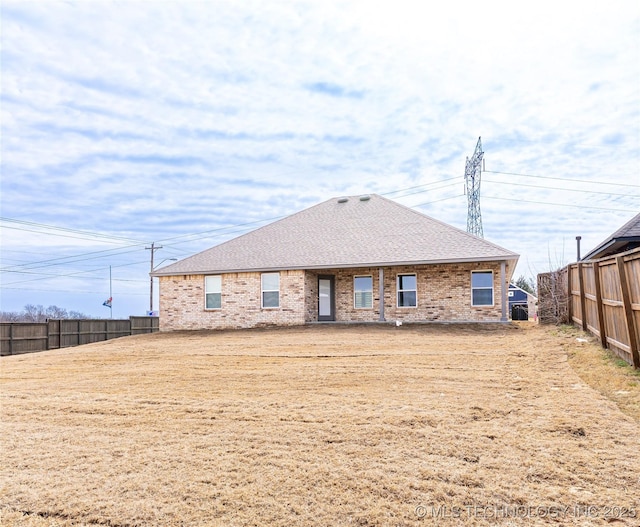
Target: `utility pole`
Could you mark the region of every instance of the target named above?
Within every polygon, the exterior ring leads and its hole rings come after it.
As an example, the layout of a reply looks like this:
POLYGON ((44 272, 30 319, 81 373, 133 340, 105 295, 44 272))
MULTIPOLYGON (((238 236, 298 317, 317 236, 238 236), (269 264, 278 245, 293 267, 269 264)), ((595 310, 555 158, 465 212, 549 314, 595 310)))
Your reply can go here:
POLYGON ((145 247, 145 249, 151 251, 150 264, 150 296, 149 313, 153 312, 153 278, 151 275, 154 269, 154 255, 155 251, 162 248, 162 246, 155 246, 155 242, 152 242, 150 247, 145 247))
POLYGON ((467 232, 483 238, 483 231, 480 207, 480 192, 481 174, 483 166, 483 157, 484 153, 482 150, 481 137, 479 137, 473 156, 466 159, 465 178, 465 192, 468 198, 467 232))

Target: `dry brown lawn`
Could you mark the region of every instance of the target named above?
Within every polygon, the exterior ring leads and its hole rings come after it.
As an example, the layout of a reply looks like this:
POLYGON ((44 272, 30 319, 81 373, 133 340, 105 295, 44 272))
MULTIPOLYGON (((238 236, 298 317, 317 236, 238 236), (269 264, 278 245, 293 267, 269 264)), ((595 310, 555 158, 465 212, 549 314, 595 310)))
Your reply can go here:
MULTIPOLYGON (((595 344, 578 342, 574 333, 522 323, 518 325, 311 326, 291 329, 159 334, 124 338, 80 347, 1 358, 1 525, 32 526, 161 526, 524 525, 640 525, 640 420, 633 417, 633 402, 624 414, 616 403, 584 382, 568 362, 595 344)), ((640 394, 639 377, 630 374, 624 391, 640 394)))
POLYGON ((549 328, 555 336, 567 337, 561 340, 560 347, 566 349, 570 365, 587 384, 608 398, 614 401, 623 412, 640 422, 640 370, 634 370, 625 362, 617 357, 611 352, 601 347, 598 339, 571 326, 562 326, 555 329, 549 328), (576 345, 577 338, 581 342, 587 340, 592 345, 576 345))

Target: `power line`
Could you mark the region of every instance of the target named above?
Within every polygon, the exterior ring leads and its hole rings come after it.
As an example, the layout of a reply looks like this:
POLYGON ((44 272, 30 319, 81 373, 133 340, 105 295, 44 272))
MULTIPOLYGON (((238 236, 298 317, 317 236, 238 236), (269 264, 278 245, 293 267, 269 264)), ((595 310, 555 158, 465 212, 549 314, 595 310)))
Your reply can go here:
MULTIPOLYGON (((45 280, 52 277, 63 278, 71 277, 76 275, 96 271, 94 269, 72 273, 58 275, 41 273, 31 273, 27 271, 23 271, 15 270, 16 267, 32 270, 59 265, 63 265, 114 256, 136 252, 136 250, 120 251, 117 249, 109 249, 105 250, 89 252, 74 256, 70 256, 62 257, 23 264, 18 264, 0 269, 0 271, 24 274, 36 274, 45 275, 44 277, 14 282, 5 285, 19 284, 36 280, 45 280), (85 259, 84 256, 91 256, 85 259)), ((223 227, 206 231, 164 239, 163 241, 172 240, 188 237, 199 236, 203 234, 217 233, 224 234, 231 234, 247 230, 246 228, 230 230, 235 227, 245 227, 281 218, 285 216, 279 216, 273 218, 258 220, 230 226, 223 227), (219 231, 227 231, 223 233, 219 231)), ((394 192, 401 192, 452 180, 458 178, 449 178, 447 179, 406 188, 394 192)), ((125 264, 113 267, 118 267, 132 265, 136 265, 140 262, 125 264)), ((183 243, 187 242, 179 242, 177 243, 168 244, 167 248, 183 243)), ((428 190, 437 190, 453 185, 444 185, 444 186, 428 190)), ((399 198, 423 192, 419 191, 401 196, 399 198)), ((422 206, 436 202, 431 201, 416 206, 422 206)), ((137 247, 137 244, 128 247, 137 247)), ((189 242, 197 240, 186 240, 189 242)), ((445 200, 452 198, 443 198, 445 200)), ((53 225, 49 227, 55 228, 53 225)), ((199 239, 205 238, 202 236, 199 239)), ((126 246, 121 249, 126 249, 126 246)))
MULTIPOLYGON (((616 209, 602 207, 598 207, 579 205, 569 205, 562 203, 553 203, 538 201, 489 196, 485 196, 486 199, 494 199, 504 201, 522 202, 536 204, 541 204, 562 207, 570 207, 599 210, 627 212, 635 212, 637 211, 616 208, 616 209)), ((103 268, 94 269, 59 275, 49 274, 42 278, 37 278, 15 282, 11 282, 5 285, 11 285, 18 284, 40 280, 45 280, 51 278, 62 278, 75 277, 76 275, 93 272, 103 269, 103 268)), ((454 196, 451 196, 414 205, 410 208, 415 208, 464 196, 464 194, 459 194, 454 196)), ((100 258, 111 255, 102 256, 69 262, 62 262, 55 265, 63 265, 67 263, 75 263, 92 259, 100 258)), ((121 267, 137 265, 145 262, 140 261, 132 263, 122 264, 112 267, 121 267)), ((267 220, 258 220, 258 221, 239 224, 236 226, 247 226, 253 224, 262 222, 267 220)), ((229 229, 235 226, 228 226, 226 227, 205 232, 211 232, 229 229)), ((33 274, 26 271, 14 271, 2 270, 6 272, 14 272, 24 274, 33 274)), ((247 230, 245 229, 237 229, 239 230, 223 233, 230 234, 247 230)), ((119 254, 126 254, 137 251, 127 251, 119 254)), ((130 280, 143 283, 143 280, 130 280)), ((11 289, 3 285, 2 288, 11 289)), ((43 273, 32 273, 42 275, 43 273)), ((169 244, 169 246, 179 244, 169 244)), ((93 279, 95 277, 85 277, 93 279)), ((103 251, 97 251, 98 254, 103 251)), ((566 190, 564 189, 555 189, 558 190, 566 190)))
MULTIPOLYGON (((11 273, 25 275, 36 275, 40 276, 47 278, 45 277, 63 278, 72 276, 71 274, 65 275, 47 273, 28 271, 4 271, 11 273)), ((113 281, 130 282, 145 282, 142 280, 124 279, 120 279, 114 278, 113 281)), ((101 269, 93 269, 76 273, 73 274, 80 274, 86 272, 93 272, 101 269)), ((88 276, 82 278, 96 279, 101 277, 88 276)), ((130 265, 136 265, 134 264, 122 264, 127 266, 130 265)), ((11 282, 14 283, 23 283, 21 282, 11 282)), ((114 267, 120 267, 118 266, 111 266, 114 267)))
MULTIPOLYGON (((159 242, 165 243, 168 247, 205 238, 210 236, 201 236, 199 235, 214 233, 238 227, 243 227, 271 221, 275 221, 286 217, 288 215, 282 215, 265 219, 239 224, 233 225, 195 233, 160 239, 159 242), (188 240, 184 242, 166 244, 169 241, 189 237, 200 236, 194 240, 188 240)), ((379 194, 382 196, 402 192, 440 183, 459 179, 459 176, 446 179, 406 188, 379 194)), ((449 187, 455 184, 445 185, 431 189, 427 189, 406 194, 402 196, 398 196, 394 199, 399 199, 416 194, 449 187)), ((237 232, 241 232, 247 229, 236 229, 222 234, 232 234, 237 232)))
MULTIPOLYGON (((399 199, 417 194, 438 190, 446 188, 453 186, 457 186, 459 184, 459 178, 457 177, 455 178, 451 178, 443 181, 448 181, 452 179, 458 180, 454 183, 451 183, 437 187, 426 189, 416 191, 404 194, 401 196, 397 196, 392 199, 399 199)), ((386 194, 379 194, 382 195, 388 195, 386 194)))
MULTIPOLYGON (((45 228, 75 232, 84 234, 95 237, 102 237, 132 241, 136 243, 134 246, 142 245, 142 242, 128 238, 87 231, 83 231, 72 229, 8 218, 0 218, 0 220, 36 225, 45 228)), ((484 170, 484 172, 490 173, 557 180, 584 183, 592 183, 606 185, 628 186, 640 188, 640 185, 623 184, 610 182, 605 182, 543 176, 511 172, 491 171, 484 170)), ((161 239, 162 242, 167 241, 217 232, 236 227, 252 225, 269 221, 280 219, 286 216, 278 216, 269 218, 199 232, 187 234, 161 239)), ((453 177, 444 179, 410 187, 382 193, 379 195, 388 195, 424 187, 458 179, 457 177, 453 177)), ((416 193, 432 191, 447 187, 443 186, 432 189, 426 189, 413 193, 409 193, 402 196, 396 196, 396 199, 401 199, 416 193)), ((558 190, 572 190, 566 189, 549 187, 549 189, 558 190)), ((40 233, 43 234, 51 234, 49 233, 40 233)), ((71 258, 76 256, 74 256, 65 258, 71 258)))
MULTIPOLYGON (((39 227, 51 230, 57 230, 85 235, 96 239, 96 237, 134 242, 130 247, 143 246, 145 242, 129 238, 112 235, 108 235, 91 231, 80 230, 33 222, 11 218, 0 217, 0 221, 15 223, 39 227)), ((160 242, 164 242, 182 238, 198 236, 237 227, 252 225, 265 222, 272 221, 286 217, 286 215, 273 217, 204 231, 160 239, 160 242)), ((424 187, 458 179, 457 177, 453 177, 445 179, 383 193, 380 195, 388 195, 424 187)), ((91 254, 97 254, 104 251, 96 251, 78 255, 53 259, 43 260, 39 262, 33 262, 23 265, 33 265, 39 263, 47 263, 54 260, 69 258, 74 258, 91 254)), ((79 239, 84 239, 75 237, 14 227, 4 226, 7 228, 47 235, 69 237, 79 239)), ((422 192, 427 192, 431 190, 436 190, 447 187, 445 186, 432 189, 426 189, 415 193, 411 193, 396 197, 397 199, 422 192)), ((111 249, 105 251, 116 250, 111 249)))
MULTIPOLYGON (((47 225, 29 221, 10 218, 0 217, 0 221, 35 227, 45 228, 51 230, 56 230, 89 236, 92 238, 99 238, 109 240, 118 240, 130 242, 140 243, 139 240, 118 236, 89 231, 85 231, 76 229, 47 225)), ((7 228, 11 228, 19 230, 28 230, 26 229, 21 229, 14 227, 5 227, 7 228)), ((55 235, 50 233, 42 233, 44 234, 55 235)), ((41 232, 39 231, 28 231, 31 232, 41 232)))
POLYGON ((630 184, 617 183, 613 182, 605 182, 590 180, 583 180, 577 179, 535 175, 509 172, 494 171, 488 170, 484 170, 484 172, 489 173, 508 175, 546 179, 564 181, 568 181, 574 183, 582 183, 604 185, 608 185, 630 187, 640 188, 640 185, 630 184))
MULTIPOLYGON (((0 271, 10 271, 17 268, 35 269, 59 265, 64 265, 102 258, 109 256, 115 256, 137 252, 137 249, 129 250, 122 250, 145 245, 137 240, 135 244, 119 248, 101 250, 70 256, 61 257, 20 264, 14 264, 0 269, 0 271)), ((221 227, 214 229, 161 239, 162 242, 191 238, 182 242, 169 243, 165 246, 169 251, 174 246, 184 243, 194 242, 205 238, 232 234, 245 231, 250 226, 280 219, 286 216, 274 217, 221 227)), ((72 229, 8 218, 0 218, 0 220, 22 224, 27 224, 50 229, 82 234, 99 238, 136 241, 128 238, 72 229)), ((457 176, 423 184, 387 192, 380 195, 390 195, 417 189, 424 189, 394 197, 400 199, 416 194, 445 188, 454 185, 444 185, 434 188, 423 188, 457 179, 457 176)), ((492 173, 553 180, 568 181, 575 183, 593 183, 601 185, 611 185, 633 187, 640 187, 640 185, 624 184, 596 181, 581 180, 516 173, 512 172, 486 171, 488 173, 492 173)), ((543 188, 553 190, 589 192, 581 189, 571 189, 551 187, 540 187, 533 185, 524 185, 536 188, 543 188)), ((413 206, 418 207, 454 198, 459 196, 453 196, 423 203, 413 206)), ((46 235, 65 236, 59 234, 30 231, 46 235)), ((548 205, 566 206, 564 204, 553 204, 545 202, 529 202, 534 203, 542 203, 548 205)), ((612 195, 628 196, 623 194, 605 193, 612 195)), ((621 210, 619 209, 611 209, 599 208, 603 210, 621 210)), ((509 200, 508 198, 492 198, 494 199, 509 200)), ((6 226, 5 228, 19 229, 20 228, 6 226)), ((526 202, 528 201, 515 199, 511 200, 526 202)), ((59 275, 64 277, 69 275, 59 275)))
POLYGON ((29 269, 35 269, 57 265, 64 265, 70 263, 82 262, 94 259, 103 258, 107 256, 117 256, 138 251, 130 250, 125 251, 120 249, 126 249, 132 247, 138 247, 145 244, 133 245, 116 249, 109 249, 80 254, 80 255, 60 257, 56 258, 21 264, 17 264, 2 268, 0 270, 1 271, 11 272, 13 268, 18 267, 24 268, 28 266, 36 266, 29 269), (80 258, 82 257, 102 253, 110 253, 90 258, 84 258, 77 260, 70 260, 73 258, 80 258), (50 263, 60 260, 69 260, 71 261, 68 261, 56 263, 50 263), (46 264, 42 265, 38 266, 38 264, 46 264), (119 252, 113 252, 115 251, 121 251, 119 252))
POLYGON ((14 249, 10 249, 2 248, 2 252, 11 252, 25 254, 29 254, 40 255, 41 253, 42 252, 30 251, 20 250, 14 249))
POLYGON ((551 190, 558 190, 570 192, 576 192, 589 193, 603 195, 619 196, 631 198, 640 198, 640 196, 620 193, 615 193, 598 191, 579 189, 572 189, 553 187, 533 185, 518 183, 499 181, 485 180, 483 181, 490 183, 494 183, 502 185, 510 185, 551 190))
POLYGON ((632 210, 616 208, 611 208, 597 207, 585 205, 572 205, 568 204, 552 203, 544 201, 539 201, 527 200, 512 198, 505 198, 489 196, 484 196, 485 199, 490 199, 506 201, 521 202, 527 203, 547 205, 563 207, 568 207, 584 209, 603 210, 607 211, 624 212, 637 212, 637 210, 632 210))
MULTIPOLYGON (((0 271, 21 274, 36 274, 42 277, 36 278, 7 283, 6 285, 13 285, 54 278, 80 278, 76 275, 93 272, 103 269, 104 268, 93 269, 71 273, 63 274, 37 273, 30 270, 26 271, 1 269, 0 271)), ((424 206, 429 204, 456 198, 464 195, 460 194, 412 206, 412 208, 424 206)), ((68 263, 75 263, 79 261, 85 261, 91 259, 102 258, 109 255, 102 256, 69 262, 62 262, 50 265, 64 265, 68 263)), ((137 265, 144 262, 134 262, 132 263, 116 265, 111 267, 121 267, 137 265)), ((146 282, 143 280, 137 280, 115 279, 113 281, 146 282)), ((247 229, 238 229, 240 230, 223 233, 226 234, 231 234, 235 232, 240 232, 247 229)), ((5 289, 20 289, 18 288, 13 288, 2 285, 0 288, 5 289)), ((102 277, 81 277, 91 279, 102 279, 102 277)), ((136 251, 128 251, 116 254, 124 254, 136 251)), ((252 223, 258 223, 258 221, 239 225, 248 225, 252 223)), ((41 266, 30 269, 36 269, 47 266, 41 266)), ((173 246, 178 244, 169 244, 173 246)), ((447 187, 452 185, 446 185, 447 187)))
MULTIPOLYGON (((379 194, 383 196, 388 196, 388 195, 415 189, 420 188, 427 186, 454 180, 458 180, 458 176, 440 180, 433 182, 415 186, 404 188, 406 189, 401 189, 384 193, 379 194)), ((436 190, 434 189, 427 189, 417 192, 425 192, 431 190, 436 190)), ((395 198, 398 199, 406 196, 399 196, 395 198)), ((412 195, 413 193, 405 195, 412 195)))
MULTIPOLYGON (((107 256, 111 256, 131 253, 137 251, 122 251, 114 254, 115 249, 109 249, 111 250, 100 251, 96 251, 92 253, 84 253, 87 254, 98 254, 104 252, 108 252, 112 253, 102 256, 98 256, 90 258, 86 258, 69 261, 69 259, 74 257, 65 257, 59 258, 68 260, 64 262, 52 263, 38 267, 30 267, 33 269, 56 265, 62 265, 70 263, 75 263, 94 259, 98 259, 107 256)), ((268 220, 259 220, 231 226, 227 226, 220 228, 193 234, 176 237, 169 239, 174 239, 186 236, 192 236, 202 234, 208 234, 214 232, 227 231, 218 235, 222 235, 232 234, 247 230, 246 228, 238 229, 232 231, 228 230, 236 226, 245 227, 267 221, 268 220)), ((423 206, 437 202, 452 199, 459 196, 454 196, 422 203, 412 206, 417 207, 423 206)), ((172 246, 187 242, 179 242, 172 244, 168 244, 166 248, 171 250, 172 246)), ((200 238, 187 241, 190 242, 196 241, 211 236, 201 236, 200 238)), ((561 206, 565 204, 550 204, 545 202, 545 204, 561 206)), ((6 268, 2 270, 8 270, 18 266, 11 266, 11 268, 6 268)), ((508 198, 494 198, 496 199, 509 200, 508 198)), ((23 264, 22 267, 24 267, 31 264, 23 264)), ((61 278, 69 275, 59 275, 61 278)), ((606 210, 619 210, 617 209, 603 209, 606 210)), ((134 263, 132 264, 123 264, 126 265, 137 265, 134 263)), ((39 263, 44 263, 48 261, 40 261, 39 263)), ((413 188, 417 188, 421 186, 410 187, 413 188)), ((512 201, 525 201, 523 200, 514 200, 512 201)), ((397 199, 399 199, 406 196, 402 196, 397 199)), ((556 189, 560 191, 564 189, 556 189)), ((539 202, 531 202, 535 204, 539 202)), ((91 271, 83 271, 87 273, 91 271)), ((281 218, 281 216, 275 218, 281 218)), ((83 255, 78 255, 79 257, 83 255)))
POLYGON ((462 197, 466 194, 462 193, 464 194, 460 194, 453 196, 447 197, 436 200, 415 205, 411 206, 411 208, 414 208, 423 206, 439 202, 457 198, 462 197))
MULTIPOLYGON (((200 232, 196 233, 181 235, 168 238, 164 238, 158 241, 164 243, 169 241, 192 236, 198 236, 203 234, 207 234, 220 231, 237 227, 247 226, 270 221, 274 221, 286 217, 286 215, 282 215, 266 219, 257 220, 250 222, 228 226, 218 228, 200 232)), ((186 243, 193 240, 188 240, 185 242, 180 243, 186 243)), ((175 245, 178 243, 168 244, 171 245, 175 245)))
MULTIPOLYGON (((3 226, 3 229, 8 229, 34 233, 49 236, 54 236, 75 239, 83 240, 88 241, 96 241, 95 239, 84 237, 68 235, 69 234, 49 233, 45 232, 31 229, 21 228, 22 227, 3 226)), ((121 242, 112 241, 107 239, 101 239, 102 242, 116 244, 121 242)))
MULTIPOLYGON (((107 269, 105 268, 96 268, 88 270, 75 272, 66 274, 58 275, 49 275, 44 277, 38 278, 33 278, 28 280, 24 280, 16 282, 11 282, 7 284, 3 284, 0 288, 4 288, 6 285, 13 285, 30 282, 34 281, 45 280, 52 278, 66 278, 75 277, 77 275, 94 272, 107 269)), ((144 262, 134 262, 130 263, 115 265, 110 267, 116 268, 138 265, 144 262)), ((94 279, 97 277, 82 277, 85 278, 94 279)), ((42 274, 41 272, 36 274, 42 274)))
MULTIPOLYGON (((54 292, 72 294, 90 294, 94 295, 99 294, 95 291, 64 290, 48 289, 25 288, 7 287, 3 287, 3 289, 12 290, 26 291, 41 292, 54 292)), ((120 293, 119 291, 118 296, 122 297, 131 296, 146 296, 148 293, 138 293, 128 292, 120 293)), ((114 282, 119 280, 113 279, 114 282)))

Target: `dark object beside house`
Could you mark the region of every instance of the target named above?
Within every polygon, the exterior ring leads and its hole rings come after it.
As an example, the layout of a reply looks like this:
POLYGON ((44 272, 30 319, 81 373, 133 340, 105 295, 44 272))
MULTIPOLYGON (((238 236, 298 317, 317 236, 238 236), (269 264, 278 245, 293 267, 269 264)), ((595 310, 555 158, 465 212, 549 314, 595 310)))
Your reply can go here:
POLYGON ((511 320, 528 320, 529 317, 528 312, 528 306, 525 304, 513 304, 511 307, 511 320))
POLYGON ((509 309, 510 315, 512 320, 528 320, 530 315, 533 317, 536 313, 537 297, 515 285, 510 283, 508 291, 509 309))

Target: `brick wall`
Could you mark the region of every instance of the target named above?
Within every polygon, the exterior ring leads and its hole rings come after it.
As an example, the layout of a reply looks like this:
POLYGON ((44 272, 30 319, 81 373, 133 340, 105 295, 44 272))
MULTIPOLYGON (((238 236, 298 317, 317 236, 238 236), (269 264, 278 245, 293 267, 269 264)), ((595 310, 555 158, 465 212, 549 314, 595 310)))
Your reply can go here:
MULTIPOLYGON (((419 321, 499 321, 502 313, 501 303, 500 262, 479 263, 384 267, 384 315, 386 320, 419 321), (471 307, 471 274, 472 270, 489 270, 494 272, 494 305, 489 307, 471 307), (397 274, 415 273, 417 277, 417 307, 397 307, 396 279, 397 274)), ((335 275, 336 303, 336 321, 379 321, 379 268, 368 268, 322 270, 321 275, 335 275), (353 288, 354 276, 370 275, 373 279, 373 309, 355 309, 354 304, 354 293, 353 288)), ((314 312, 309 311, 308 321, 317 320, 317 284, 313 293, 307 296, 308 300, 316 303, 314 312)), ((308 272, 307 282, 317 283, 317 273, 308 272)))
POLYGON ((305 271, 281 271, 280 276, 280 308, 261 308, 261 273, 231 273, 222 275, 221 309, 209 310, 205 309, 205 275, 195 275, 160 277, 160 331, 191 329, 219 329, 256 327, 272 325, 300 325, 305 323, 305 271))
MULTIPOLYGON (((318 275, 335 275, 335 293, 336 321, 379 321, 379 272, 377 267, 369 268, 310 271, 281 271, 280 276, 280 307, 273 309, 261 308, 261 273, 231 273, 222 275, 221 310, 205 310, 204 275, 196 275, 160 277, 160 330, 245 328, 273 325, 297 325, 317 321, 318 289, 318 275), (355 309, 354 303, 353 280, 358 275, 371 275, 373 279, 373 309, 355 309)), ((384 299, 386 320, 418 321, 500 321, 501 315, 500 262, 389 267, 384 268, 384 299), (471 270, 491 270, 494 274, 494 305, 486 307, 471 307, 471 270), (396 307, 396 278, 398 273, 417 273, 417 307, 396 307)))

